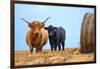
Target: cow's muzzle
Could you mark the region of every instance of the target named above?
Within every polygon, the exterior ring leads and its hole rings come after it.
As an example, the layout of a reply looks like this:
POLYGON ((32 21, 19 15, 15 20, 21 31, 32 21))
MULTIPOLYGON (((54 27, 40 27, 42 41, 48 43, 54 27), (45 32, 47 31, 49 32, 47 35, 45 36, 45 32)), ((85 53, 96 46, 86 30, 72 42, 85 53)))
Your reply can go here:
POLYGON ((40 35, 38 34, 40 33, 36 32, 34 34, 36 37, 40 35))

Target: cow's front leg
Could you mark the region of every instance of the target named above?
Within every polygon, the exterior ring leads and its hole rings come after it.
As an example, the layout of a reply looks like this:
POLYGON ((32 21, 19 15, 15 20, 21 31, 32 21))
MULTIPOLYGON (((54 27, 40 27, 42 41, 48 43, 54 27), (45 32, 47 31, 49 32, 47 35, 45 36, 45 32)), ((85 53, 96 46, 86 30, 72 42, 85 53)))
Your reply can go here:
POLYGON ((30 52, 29 57, 33 56, 32 55, 33 49, 34 49, 31 45, 29 46, 30 52))
POLYGON ((33 47, 30 43, 29 45, 30 52, 32 55, 33 49, 33 47))
POLYGON ((42 47, 38 48, 36 48, 36 53, 42 52, 42 47))
POLYGON ((54 45, 53 41, 52 41, 49 39, 51 50, 52 52, 54 48, 54 45))
POLYGON ((54 44, 50 43, 51 49, 52 52, 53 50, 53 45, 54 44))
POLYGON ((33 51, 33 47, 31 47, 30 49, 31 55, 33 51))

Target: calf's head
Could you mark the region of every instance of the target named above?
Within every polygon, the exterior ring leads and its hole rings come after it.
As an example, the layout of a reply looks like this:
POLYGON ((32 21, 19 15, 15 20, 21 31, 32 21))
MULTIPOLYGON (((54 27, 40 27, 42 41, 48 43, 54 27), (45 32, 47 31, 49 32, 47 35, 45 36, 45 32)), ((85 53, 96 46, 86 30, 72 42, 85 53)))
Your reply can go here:
POLYGON ((57 27, 55 27, 51 25, 47 27, 44 28, 48 30, 49 36, 54 36, 54 35, 56 31, 57 27))

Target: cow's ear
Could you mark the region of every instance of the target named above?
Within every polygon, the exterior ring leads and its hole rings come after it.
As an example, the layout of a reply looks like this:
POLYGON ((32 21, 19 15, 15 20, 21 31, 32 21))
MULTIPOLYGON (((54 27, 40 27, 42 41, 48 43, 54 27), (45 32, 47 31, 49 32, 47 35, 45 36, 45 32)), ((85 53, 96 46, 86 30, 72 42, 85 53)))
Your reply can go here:
POLYGON ((44 22, 43 24, 42 22, 44 28, 45 25, 44 22))
POLYGON ((48 30, 48 27, 44 27, 44 29, 48 30))
POLYGON ((29 27, 32 28, 32 24, 28 24, 29 27))

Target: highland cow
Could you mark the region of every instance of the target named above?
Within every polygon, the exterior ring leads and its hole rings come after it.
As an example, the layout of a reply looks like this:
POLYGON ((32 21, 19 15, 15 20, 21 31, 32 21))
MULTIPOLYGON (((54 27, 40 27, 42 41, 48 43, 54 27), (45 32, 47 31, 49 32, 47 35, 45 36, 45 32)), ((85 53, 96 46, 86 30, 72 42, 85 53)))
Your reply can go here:
POLYGON ((22 20, 23 20, 29 25, 27 26, 31 29, 27 32, 26 38, 26 42, 28 45, 31 53, 32 53, 34 48, 36 48, 36 52, 41 52, 43 47, 47 42, 48 40, 48 34, 47 30, 44 29, 45 24, 44 24, 49 18, 49 17, 44 21, 42 22, 38 21, 34 21, 31 23, 22 18, 22 20))

